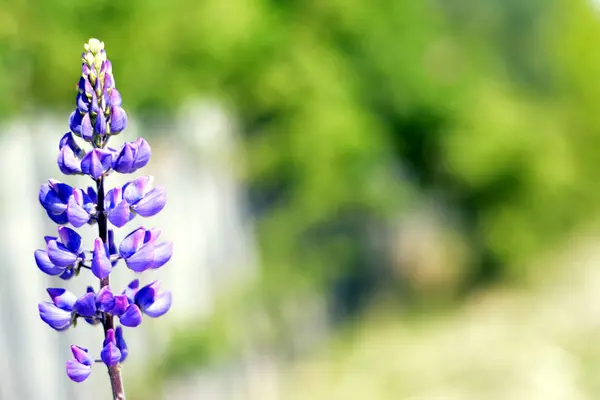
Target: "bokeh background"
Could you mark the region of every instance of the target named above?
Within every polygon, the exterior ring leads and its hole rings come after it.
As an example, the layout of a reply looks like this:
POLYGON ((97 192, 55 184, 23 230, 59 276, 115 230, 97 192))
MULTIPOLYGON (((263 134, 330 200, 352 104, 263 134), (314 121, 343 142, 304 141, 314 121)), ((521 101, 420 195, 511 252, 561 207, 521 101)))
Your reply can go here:
MULTIPOLYGON (((71 342, 100 351, 100 333, 85 325, 59 335, 40 322, 35 309, 48 285, 64 284, 42 275, 34 265, 33 252, 54 229, 37 202, 38 187, 49 177, 61 178, 55 162, 58 142, 74 104, 82 46, 92 36, 104 41, 131 124, 114 142, 145 136, 154 149, 149 171, 169 192, 169 204, 157 218, 143 223, 163 228, 163 235, 176 243, 173 261, 148 279, 160 278, 175 294, 171 313, 125 333, 132 350, 123 371, 129 399, 264 399, 559 400, 598 399, 600 382, 600 3, 590 0, 229 0, 113 1, 19 0, 0 4, 0 216, 4 228, 0 234, 0 399, 108 399, 108 379, 100 365, 83 385, 71 384, 63 373, 71 342)), ((115 285, 128 283, 132 272, 122 268, 115 272, 115 285)), ((67 284, 71 290, 83 290, 85 279, 67 284)), ((85 180, 64 178, 68 183, 83 184, 85 180)))

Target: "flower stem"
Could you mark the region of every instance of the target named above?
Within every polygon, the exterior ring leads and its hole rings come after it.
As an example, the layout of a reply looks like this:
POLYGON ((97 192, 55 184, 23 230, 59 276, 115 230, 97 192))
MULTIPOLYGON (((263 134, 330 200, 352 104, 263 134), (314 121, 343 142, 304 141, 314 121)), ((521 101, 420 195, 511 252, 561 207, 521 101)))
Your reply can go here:
MULTIPOLYGON (((98 218, 99 236, 106 246, 108 244, 108 239, 107 218, 104 209, 104 199, 105 195, 104 184, 104 177, 101 177, 96 181, 97 185, 97 195, 98 201, 97 208, 98 218)), ((110 379, 114 400, 126 400, 120 369, 121 370, 120 364, 108 367, 108 371, 110 379)), ((105 313, 105 317, 103 321, 103 325, 105 336, 109 329, 114 329, 113 314, 105 313)), ((101 288, 109 285, 110 281, 108 275, 105 279, 101 279, 100 284, 101 288)))

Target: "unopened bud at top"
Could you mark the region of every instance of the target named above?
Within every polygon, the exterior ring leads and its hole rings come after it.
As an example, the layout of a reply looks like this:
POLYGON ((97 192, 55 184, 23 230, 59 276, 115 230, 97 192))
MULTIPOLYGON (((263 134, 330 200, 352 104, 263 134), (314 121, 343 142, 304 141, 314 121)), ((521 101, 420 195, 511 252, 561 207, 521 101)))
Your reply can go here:
POLYGON ((84 44, 84 48, 86 52, 90 52, 94 55, 95 55, 99 54, 103 49, 104 51, 104 43, 99 40, 95 38, 90 38, 87 44, 84 44))

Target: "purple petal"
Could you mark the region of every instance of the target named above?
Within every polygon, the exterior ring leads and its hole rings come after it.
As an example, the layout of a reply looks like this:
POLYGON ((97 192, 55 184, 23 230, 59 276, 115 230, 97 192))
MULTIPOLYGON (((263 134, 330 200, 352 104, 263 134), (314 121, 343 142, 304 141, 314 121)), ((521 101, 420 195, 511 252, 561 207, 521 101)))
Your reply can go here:
POLYGON ((114 306, 110 312, 115 315, 120 317, 120 316, 124 314, 128 307, 130 303, 129 300, 126 295, 118 295, 114 296, 114 306))
POLYGON ((142 272, 148 269, 152 266, 154 259, 154 246, 151 242, 143 246, 136 252, 125 260, 127 267, 135 272, 142 272))
MULTIPOLYGON (((81 121, 81 125, 80 132, 83 139, 87 141, 91 141, 93 137, 93 128, 91 122, 89 113, 86 113, 83 117, 81 121)), ((73 131, 76 133, 78 132, 73 131)))
POLYGON ((74 264, 77 259, 77 255, 69 251, 63 244, 56 241, 50 241, 47 245, 47 252, 49 260, 55 265, 61 267, 66 267, 74 264))
POLYGON ((123 331, 121 326, 116 327, 116 343, 121 353, 121 354, 120 362, 124 362, 127 357, 128 353, 128 348, 123 336, 123 331))
MULTIPOLYGON (((93 91, 92 85, 91 84, 88 79, 87 79, 83 77, 79 79, 79 92, 83 94, 88 98, 92 97, 93 91)), ((90 69, 89 71, 89 67, 84 69, 82 66, 82 70, 85 76, 89 75, 90 69), (87 73, 84 72, 87 71, 87 73)))
POLYGON ((70 312, 72 311, 77 300, 76 296, 72 293, 62 288, 48 288, 47 291, 54 304, 59 308, 66 311, 70 312))
POLYGON ((101 351, 101 359, 107 366, 111 366, 116 365, 120 361, 121 357, 121 353, 117 346, 113 343, 108 343, 101 351))
POLYGON ((61 309, 56 306, 52 303, 48 302, 42 302, 44 303, 39 303, 38 307, 40 318, 52 328, 59 331, 67 329, 71 324, 71 312, 61 309))
POLYGON ((114 308, 115 304, 115 299, 113 294, 111 291, 109 286, 103 286, 100 290, 96 296, 96 304, 99 311, 106 312, 110 312, 114 308))
POLYGON ((90 104, 91 108, 90 110, 93 115, 97 115, 100 111, 98 103, 98 99, 95 90, 92 94, 92 98, 90 104))
POLYGON ((140 227, 129 234, 124 238, 119 247, 119 253, 123 258, 127 258, 134 254, 144 244, 144 240, 146 231, 144 228, 140 227))
POLYGON ((106 336, 102 346, 104 346, 101 352, 101 359, 109 366, 116 365, 121 358, 120 350, 117 346, 115 335, 115 331, 113 329, 109 329, 106 333, 106 336))
POLYGON ((46 244, 47 245, 50 241, 54 241, 58 240, 58 237, 48 236, 44 236, 44 240, 46 244))
POLYGON ((68 268, 64 270, 64 271, 59 277, 64 280, 68 280, 72 278, 74 275, 74 269, 72 268, 68 268))
POLYGON ((152 184, 153 178, 150 176, 141 176, 123 186, 123 196, 130 204, 134 204, 144 197, 145 194, 149 192, 152 184))
POLYGON ((68 175, 81 174, 81 164, 80 160, 69 146, 64 146, 60 151, 57 159, 57 163, 61 172, 64 174, 68 175))
POLYGON ((70 115, 69 120, 69 127, 72 132, 79 136, 81 135, 82 121, 82 117, 81 113, 77 110, 76 110, 70 115))
POLYGON ((92 261, 91 265, 91 269, 94 275, 100 279, 103 279, 109 275, 112 269, 112 265, 108 257, 108 252, 105 245, 100 238, 96 238, 94 242, 94 247, 92 261))
MULTIPOLYGON (((86 193, 81 190, 80 190, 82 194, 83 198, 83 204, 82 206, 85 211, 89 214, 94 214, 96 210, 96 204, 86 193)), ((88 191, 89 193, 89 189, 88 187, 88 191)))
POLYGON ((171 259, 173 251, 173 242, 169 241, 167 242, 163 242, 155 246, 154 257, 154 263, 152 266, 153 270, 161 267, 171 259))
POLYGON ((119 186, 108 191, 105 198, 105 210, 111 210, 117 206, 122 200, 122 190, 119 186))
POLYGON ((163 209, 166 204, 167 199, 165 190, 161 188, 155 188, 142 198, 142 199, 132 206, 132 208, 135 212, 144 217, 150 217, 155 215, 163 209))
POLYGON ((66 364, 66 372, 68 376, 72 381, 77 382, 82 382, 87 379, 90 374, 91 374, 92 368, 91 366, 82 364, 74 360, 68 360, 66 364))
POLYGON ((109 106, 121 106, 122 104, 122 98, 118 90, 114 88, 109 92, 108 102, 109 106))
POLYGON ((132 143, 127 142, 121 148, 117 157, 113 165, 114 170, 120 173, 129 173, 134 172, 133 166, 134 162, 134 154, 136 150, 132 143))
POLYGON ((127 308, 124 314, 120 318, 120 322, 123 326, 130 327, 136 327, 140 325, 142 321, 142 314, 140 310, 137 305, 133 304, 127 308))
POLYGON ((58 215, 51 214, 50 212, 47 212, 48 217, 54 222, 59 225, 62 225, 68 223, 68 218, 66 213, 65 213, 58 215))
POLYGON ((91 176, 92 178, 97 179, 103 174, 111 167, 112 163, 112 154, 108 150, 98 149, 94 149, 85 155, 81 162, 81 169, 83 173, 91 176))
POLYGON ((76 189, 75 187, 72 192, 72 197, 76 202, 78 205, 83 206, 84 198, 84 194, 82 190, 80 189, 76 189))
POLYGON ((125 111, 119 106, 111 106, 110 111, 110 129, 111 133, 115 134, 120 132, 124 130, 126 126, 127 122, 127 115, 125 111))
POLYGON ((127 297, 129 299, 133 302, 136 295, 139 289, 139 279, 134 279, 136 280, 131 281, 128 285, 124 291, 124 293, 127 297))
MULTIPOLYGON (((109 255, 112 256, 118 256, 118 252, 114 239, 114 233, 112 229, 108 229, 108 243, 109 255)), ((118 262, 118 260, 113 260, 115 261, 111 261, 113 268, 115 267, 118 262)))
POLYGON ((112 71, 111 64, 109 60, 106 60, 102 62, 100 70, 100 74, 112 73, 112 71))
POLYGON ((142 138, 138 138, 134 143, 137 150, 135 156, 135 160, 133 164, 133 169, 136 170, 141 168, 147 165, 151 157, 151 149, 147 141, 142 138))
POLYGON ((38 267, 41 271, 49 275, 55 276, 60 274, 66 269, 63 267, 59 267, 54 265, 50 260, 46 251, 39 249, 34 252, 35 261, 38 267))
POLYGON ((159 294, 155 299, 154 303, 148 306, 144 311, 145 314, 153 318, 159 317, 166 313, 170 309, 172 302, 172 296, 170 291, 166 291, 159 294))
POLYGON ((114 82, 113 75, 110 73, 106 73, 104 79, 104 87, 111 90, 115 87, 114 82))
MULTIPOLYGON (((86 203, 89 198, 89 203, 97 203, 97 196, 96 192, 92 187, 88 187, 87 192, 87 194, 86 192, 88 198, 86 201, 86 203)), ((85 200, 85 197, 84 198, 85 200)))
POLYGON ((115 226, 120 228, 130 221, 133 217, 131 213, 129 204, 123 199, 117 206, 108 213, 108 220, 115 226))
POLYGON ((104 67, 104 73, 102 74, 103 80, 103 87, 107 90, 111 90, 113 89, 115 85, 113 76, 112 71, 106 71, 106 67, 103 62, 103 64, 101 68, 101 74, 103 70, 104 67))
POLYGON ((142 311, 143 311, 153 303, 159 291, 160 283, 159 281, 154 281, 149 284, 141 288, 136 294, 134 298, 135 303, 139 306, 142 311))
POLYGON ((49 179, 48 181, 49 185, 55 193, 57 193, 59 197, 62 201, 66 203, 66 202, 73 192, 73 188, 70 186, 66 184, 59 181, 53 179, 49 179))
POLYGON ((63 135, 63 136, 59 142, 59 150, 63 148, 65 146, 70 146, 74 153, 77 153, 81 151, 81 149, 77 144, 72 133, 68 132, 63 135))
POLYGON ((72 353, 77 362, 78 362, 85 365, 92 365, 94 362, 93 358, 90 356, 87 349, 81 347, 76 345, 72 345, 71 348, 72 353))
POLYGON ((151 228, 151 229, 145 231, 144 243, 154 242, 159 238, 161 234, 161 230, 158 228, 151 228))
POLYGON ((95 295, 92 293, 88 293, 77 300, 74 306, 74 311, 78 314, 84 317, 91 317, 95 315, 96 311, 95 295))
POLYGON ((110 343, 116 344, 115 333, 114 329, 108 329, 105 335, 105 338, 103 342, 103 346, 105 346, 110 343))
POLYGON ((64 244, 67 249, 72 253, 77 254, 81 252, 83 244, 81 236, 76 232, 72 229, 67 227, 62 226, 58 228, 58 234, 60 238, 61 243, 64 244))
POLYGON ((74 197, 71 197, 68 202, 66 211, 66 215, 68 220, 74 227, 78 228, 86 224, 90 220, 90 216, 86 210, 82 206, 78 204, 74 197))
POLYGON ((114 239, 114 231, 111 229, 109 229, 108 232, 109 252, 110 255, 117 255, 118 253, 114 239))
POLYGON ((77 108, 80 113, 87 113, 89 110, 89 100, 86 95, 82 93, 78 93, 77 96, 76 100, 77 108))
POLYGON ((97 149, 99 152, 102 165, 105 170, 109 170, 112 166, 114 149, 110 148, 105 148, 107 149, 97 149))
POLYGON ((41 205, 50 213, 55 215, 62 214, 66 210, 66 206, 65 202, 61 199, 56 191, 48 184, 42 184, 39 194, 39 200, 41 205))
POLYGON ((95 125, 94 125, 96 133, 100 134, 101 135, 105 135, 107 131, 107 127, 106 118, 103 112, 99 112, 96 118, 95 125))

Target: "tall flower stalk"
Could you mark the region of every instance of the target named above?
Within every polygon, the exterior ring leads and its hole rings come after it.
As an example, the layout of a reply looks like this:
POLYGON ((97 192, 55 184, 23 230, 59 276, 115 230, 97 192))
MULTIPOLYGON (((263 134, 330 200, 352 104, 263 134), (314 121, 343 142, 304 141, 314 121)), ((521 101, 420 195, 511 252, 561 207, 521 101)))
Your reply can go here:
POLYGON ((110 288, 110 274, 120 261, 137 274, 159 268, 171 259, 173 248, 172 242, 158 240, 161 233, 160 229, 139 227, 132 231, 116 246, 112 227, 121 228, 137 216, 150 217, 161 211, 166 203, 166 193, 161 187, 153 188, 152 176, 141 176, 123 185, 106 191, 105 180, 112 173, 132 174, 147 164, 151 156, 150 146, 144 138, 122 144, 119 149, 108 147, 109 140, 127 127, 127 115, 123 108, 120 93, 116 88, 111 63, 107 58, 103 42, 92 38, 84 46, 82 57, 82 73, 77 86, 76 109, 69 117, 70 132, 64 134, 59 143, 58 167, 65 175, 88 175, 96 184, 84 190, 53 179, 41 187, 38 199, 51 220, 59 225, 57 236, 45 236, 46 248, 34 251, 36 265, 43 272, 66 281, 78 276, 84 268, 100 280, 97 290, 92 286, 80 297, 63 288, 47 288, 50 302, 41 302, 38 307, 41 319, 55 330, 62 331, 74 327, 81 318, 93 326, 102 325, 105 337, 98 359, 92 356, 86 348, 75 345, 70 346, 74 358, 66 362, 66 371, 69 378, 76 382, 82 382, 91 374, 93 365, 98 361, 107 365, 114 399, 126 399, 121 372, 121 365, 128 356, 128 348, 123 335, 123 327, 132 328, 140 326, 144 314, 154 319, 169 311, 172 299, 170 291, 161 291, 159 281, 152 281, 142 287, 138 278, 132 281, 119 293, 110 288), (87 225, 98 225, 98 234, 89 250, 85 250, 81 236, 67 224, 77 229, 87 225), (88 151, 79 146, 81 139, 91 147, 88 151))

